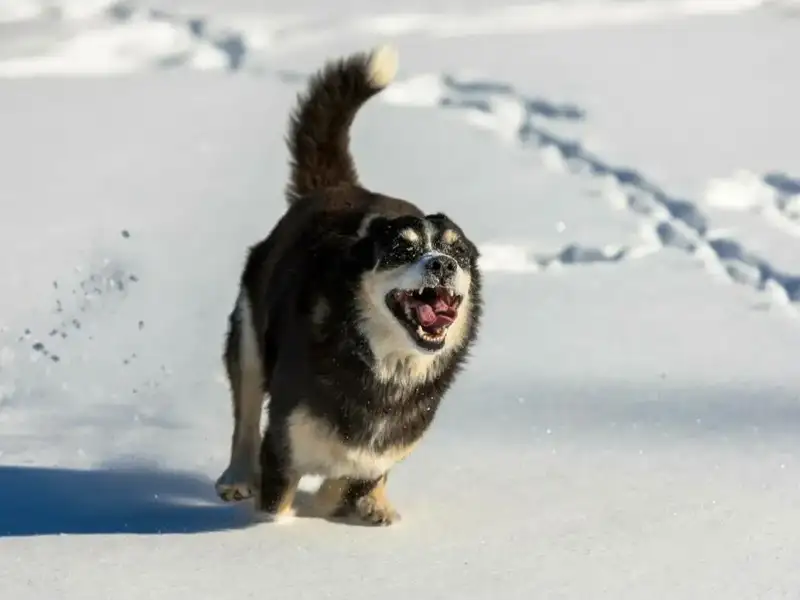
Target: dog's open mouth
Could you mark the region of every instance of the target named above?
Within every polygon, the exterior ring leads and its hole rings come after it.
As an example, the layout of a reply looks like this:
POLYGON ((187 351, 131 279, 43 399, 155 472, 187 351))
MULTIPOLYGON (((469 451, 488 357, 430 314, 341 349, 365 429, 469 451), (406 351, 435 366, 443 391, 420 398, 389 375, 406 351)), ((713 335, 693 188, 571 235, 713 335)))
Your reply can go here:
POLYGON ((456 320, 462 297, 455 294, 453 290, 445 287, 425 287, 418 290, 394 290, 387 295, 386 302, 393 314, 409 331, 419 346, 429 350, 437 350, 443 347, 449 326, 456 320))

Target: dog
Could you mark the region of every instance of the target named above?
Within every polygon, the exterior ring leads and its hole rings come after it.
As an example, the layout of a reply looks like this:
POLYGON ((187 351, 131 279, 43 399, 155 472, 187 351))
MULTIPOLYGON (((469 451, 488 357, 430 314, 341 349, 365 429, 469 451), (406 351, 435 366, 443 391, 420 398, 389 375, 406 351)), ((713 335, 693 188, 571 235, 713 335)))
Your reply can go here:
POLYGON ((234 423, 229 466, 216 482, 216 492, 225 502, 254 498, 257 514, 270 521, 293 515, 296 489, 301 478, 312 474, 323 478, 316 497, 331 518, 352 518, 367 525, 389 525, 401 518, 386 496, 388 472, 411 453, 431 425, 443 397, 464 367, 477 336, 482 309, 478 248, 457 224, 443 213, 426 214, 412 202, 374 192, 361 185, 349 146, 351 124, 360 108, 394 80, 398 62, 396 49, 387 45, 326 62, 310 79, 290 117, 287 144, 291 156, 286 211, 265 239, 249 248, 235 305, 229 316, 223 355, 232 398, 234 423), (260 416, 267 398, 267 425, 261 437, 260 416))

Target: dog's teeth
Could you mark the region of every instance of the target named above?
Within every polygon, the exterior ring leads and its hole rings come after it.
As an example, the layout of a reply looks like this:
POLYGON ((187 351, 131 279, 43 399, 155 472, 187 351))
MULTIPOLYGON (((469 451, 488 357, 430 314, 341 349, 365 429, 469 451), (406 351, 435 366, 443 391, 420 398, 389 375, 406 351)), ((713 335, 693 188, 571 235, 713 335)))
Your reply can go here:
POLYGON ((446 334, 446 328, 442 328, 438 329, 431 333, 424 330, 422 326, 418 326, 416 331, 419 337, 425 341, 434 342, 439 342, 443 340, 446 334))

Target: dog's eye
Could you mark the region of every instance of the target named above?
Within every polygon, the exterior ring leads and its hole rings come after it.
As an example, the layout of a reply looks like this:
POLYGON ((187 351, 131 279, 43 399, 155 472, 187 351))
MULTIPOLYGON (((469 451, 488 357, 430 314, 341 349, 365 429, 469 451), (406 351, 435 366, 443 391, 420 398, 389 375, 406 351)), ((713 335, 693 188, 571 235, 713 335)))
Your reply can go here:
POLYGON ((392 242, 390 249, 390 253, 394 256, 400 259, 408 259, 413 255, 416 250, 416 247, 412 240, 408 239, 408 237, 398 236, 392 242))
POLYGON ((451 253, 457 258, 463 257, 467 255, 468 250, 465 244, 461 241, 457 241, 457 242, 453 244, 450 248, 451 253))
POLYGON ((392 246, 392 253, 404 254, 409 252, 413 250, 412 244, 407 240, 403 238, 397 238, 394 242, 392 246))

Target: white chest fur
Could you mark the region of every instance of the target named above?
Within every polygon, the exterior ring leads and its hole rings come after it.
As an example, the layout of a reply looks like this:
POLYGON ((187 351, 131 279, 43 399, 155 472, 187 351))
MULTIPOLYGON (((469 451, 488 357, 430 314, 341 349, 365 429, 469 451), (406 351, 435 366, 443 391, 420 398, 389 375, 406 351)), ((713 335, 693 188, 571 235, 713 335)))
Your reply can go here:
POLYGON ((413 447, 392 447, 382 452, 377 452, 371 446, 355 447, 344 444, 338 435, 330 426, 309 414, 304 408, 298 408, 289 418, 289 442, 293 466, 300 475, 315 475, 331 478, 346 477, 364 479, 376 479, 409 454, 413 447))

